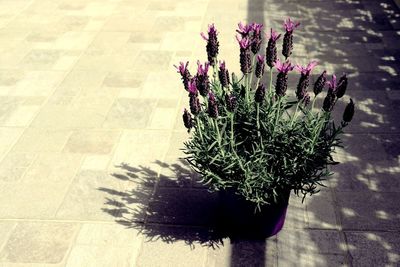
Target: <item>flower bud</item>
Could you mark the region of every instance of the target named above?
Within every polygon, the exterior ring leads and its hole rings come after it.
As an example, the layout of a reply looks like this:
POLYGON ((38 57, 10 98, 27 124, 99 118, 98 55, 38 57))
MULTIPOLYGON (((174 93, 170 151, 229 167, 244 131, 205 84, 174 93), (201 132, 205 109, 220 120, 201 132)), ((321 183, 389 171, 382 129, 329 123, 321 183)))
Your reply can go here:
POLYGON ((218 53, 219 49, 219 43, 217 37, 218 32, 217 31, 214 25, 215 24, 210 24, 208 30, 208 37, 203 33, 201 33, 201 35, 207 42, 206 49, 208 58, 208 62, 213 66, 214 66, 218 53))
POLYGON ((227 69, 226 68, 225 63, 223 60, 220 64, 218 74, 220 82, 223 87, 228 88, 229 86, 229 81, 230 83, 229 77, 229 73, 227 69))
POLYGON ((277 76, 276 87, 275 85, 276 95, 280 97, 285 96, 287 88, 288 72, 293 70, 294 66, 288 61, 283 63, 278 59, 274 64, 274 65, 279 72, 277 76))
POLYGON ((266 94, 265 87, 263 84, 260 84, 256 90, 255 95, 255 102, 260 103, 262 103, 265 97, 265 92, 266 94))
POLYGON ((209 93, 208 104, 208 112, 209 116, 213 118, 217 118, 219 113, 218 110, 218 105, 215 98, 214 94, 210 91, 209 93))
POLYGON ((327 80, 326 77, 326 71, 324 71, 317 79, 314 85, 314 90, 313 90, 316 97, 321 91, 322 91, 325 85, 327 80))
POLYGON ((236 97, 232 94, 226 94, 225 97, 225 101, 227 110, 230 112, 234 112, 237 106, 237 101, 236 97))
POLYGON ((271 27, 271 35, 270 33, 268 44, 266 50, 266 64, 271 68, 273 67, 275 62, 277 59, 277 54, 276 41, 280 38, 281 34, 278 35, 276 31, 274 31, 271 27))
POLYGON ((300 24, 301 23, 296 23, 289 18, 284 22, 284 27, 286 31, 284 36, 283 43, 283 48, 282 53, 285 57, 286 59, 291 55, 293 48, 293 32, 295 28, 297 28, 300 24))
POLYGON ((198 63, 198 68, 196 76, 195 75, 196 86, 200 93, 203 97, 207 96, 210 89, 210 86, 208 74, 209 63, 207 61, 204 65, 204 67, 198 60, 197 65, 198 63))
POLYGON ((348 80, 345 73, 339 80, 337 85, 336 94, 337 98, 339 98, 343 97, 346 91, 348 83, 348 80))
POLYGON ((302 73, 299 80, 297 87, 296 94, 297 99, 300 101, 306 96, 307 92, 308 91, 306 91, 309 85, 309 75, 304 74, 302 73))
POLYGON ((263 26, 262 24, 253 23, 252 26, 253 33, 251 39, 251 52, 252 50, 253 54, 257 54, 259 52, 261 45, 262 41, 261 30, 263 26))
POLYGON ((185 89, 187 92, 189 89, 189 82, 191 79, 192 78, 190 73, 188 69, 188 66, 189 62, 185 62, 187 63, 185 64, 182 62, 181 61, 179 66, 174 65, 174 67, 178 70, 177 72, 181 74, 181 78, 185 89))
POLYGON ((259 55, 257 55, 257 59, 255 71, 255 75, 257 78, 261 78, 263 76, 265 67, 265 60, 263 56, 259 55))
POLYGON ((250 42, 248 38, 244 37, 241 39, 240 40, 238 36, 236 36, 238 42, 240 46, 240 64, 241 70, 243 74, 247 74, 251 72, 251 57, 249 48, 250 46, 250 42))
POLYGON ((184 109, 183 119, 184 125, 188 130, 189 133, 190 131, 193 126, 193 120, 191 115, 188 111, 187 109, 184 109))
POLYGON ((329 90, 324 100, 323 105, 323 110, 327 112, 331 112, 334 106, 336 99, 336 97, 333 90, 329 89, 329 90))
POLYGON ((347 123, 348 123, 352 120, 354 113, 354 104, 352 99, 350 99, 350 101, 347 105, 344 111, 343 116, 343 121, 347 123))
POLYGON ((201 109, 200 101, 199 100, 197 96, 191 95, 189 99, 189 103, 191 112, 193 115, 198 115, 200 113, 201 109))

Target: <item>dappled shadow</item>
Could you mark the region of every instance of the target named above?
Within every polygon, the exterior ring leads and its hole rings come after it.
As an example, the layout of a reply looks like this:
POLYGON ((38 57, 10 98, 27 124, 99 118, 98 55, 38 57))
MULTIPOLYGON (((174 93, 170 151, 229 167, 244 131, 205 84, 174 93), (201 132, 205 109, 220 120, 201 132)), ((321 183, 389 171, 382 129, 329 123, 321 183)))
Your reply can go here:
MULTIPOLYGON (((392 0, 371 1, 367 0, 343 0, 323 1, 307 0, 263 1, 249 1, 248 12, 248 21, 255 21, 282 31, 281 21, 286 17, 291 17, 303 24, 295 31, 293 61, 303 64, 315 58, 321 63, 314 73, 319 73, 326 69, 328 73, 340 75, 344 72, 348 74, 349 84, 345 100, 338 102, 334 112, 334 119, 340 123, 343 108, 350 97, 356 102, 356 114, 343 139, 344 149, 338 149, 335 158, 342 163, 333 167, 334 175, 325 183, 329 186, 319 194, 311 197, 306 202, 306 215, 308 222, 305 227, 298 227, 298 232, 305 230, 311 238, 309 246, 318 248, 310 251, 295 243, 284 247, 279 245, 290 243, 290 236, 278 236, 279 264, 297 265, 295 264, 338 265, 344 263, 359 266, 376 266, 400 263, 400 248, 398 244, 400 239, 400 178, 400 121, 398 117, 400 110, 400 35, 398 31, 400 24, 400 11, 392 0), (328 250, 324 250, 323 236, 327 231, 334 232, 336 238, 331 238, 333 243, 328 250), (281 257, 287 250, 292 253, 290 257, 281 257), (306 257, 318 254, 314 257, 306 257)), ((292 75, 291 87, 296 86, 297 75, 292 75)))

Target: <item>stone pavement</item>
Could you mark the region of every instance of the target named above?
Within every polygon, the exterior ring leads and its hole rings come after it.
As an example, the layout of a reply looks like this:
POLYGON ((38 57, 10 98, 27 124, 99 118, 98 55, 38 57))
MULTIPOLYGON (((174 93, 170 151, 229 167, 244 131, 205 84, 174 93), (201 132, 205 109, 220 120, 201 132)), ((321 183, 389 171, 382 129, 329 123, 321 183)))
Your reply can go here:
POLYGON ((400 13, 393 0, 251 0, 247 1, 231 0, 3 0, 0 6, 0 266, 293 266, 400 266, 400 127, 400 13), (334 168, 335 174, 321 194, 309 198, 304 205, 297 197, 292 196, 285 227, 277 236, 264 240, 231 240, 226 237, 216 238, 207 226, 213 224, 216 196, 197 183, 197 178, 179 158, 184 154, 179 150, 188 136, 181 122, 181 110, 187 105, 186 97, 173 65, 184 60, 206 59, 203 40, 199 36, 199 31, 206 31, 207 24, 214 22, 220 32, 221 54, 231 70, 238 71, 238 51, 234 36, 238 21, 255 21, 282 30, 281 21, 288 16, 301 21, 302 26, 295 34, 295 60, 302 63, 317 58, 321 63, 317 70, 349 74, 350 81, 348 93, 357 103, 356 116, 345 137, 346 150, 338 150, 337 159, 343 163, 334 168))

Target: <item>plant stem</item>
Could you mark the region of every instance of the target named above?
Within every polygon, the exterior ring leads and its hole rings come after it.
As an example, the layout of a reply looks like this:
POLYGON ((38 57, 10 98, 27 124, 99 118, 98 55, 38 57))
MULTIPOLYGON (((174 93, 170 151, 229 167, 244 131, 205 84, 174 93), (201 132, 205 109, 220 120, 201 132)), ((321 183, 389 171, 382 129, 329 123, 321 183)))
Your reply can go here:
POLYGON ((283 97, 278 97, 278 107, 276 113, 275 123, 274 124, 273 134, 274 136, 275 132, 277 125, 280 113, 281 103, 281 98, 283 97))
POLYGON ((234 141, 234 113, 232 112, 230 117, 231 121, 231 136, 230 134, 231 148, 233 153, 237 159, 242 170, 245 172, 245 170, 242 162, 238 155, 237 155, 235 146, 234 141))
POLYGON ((298 109, 300 102, 298 102, 296 106, 296 109, 294 114, 291 120, 290 127, 292 127, 293 123, 297 116, 296 117, 298 110, 298 109))
POLYGON ((269 103, 270 106, 272 103, 272 68, 270 68, 269 86, 268 91, 268 98, 270 102, 269 103))
POLYGON ((256 116, 257 122, 256 120, 258 137, 260 137, 260 130, 259 115, 259 103, 256 103, 256 116))
POLYGON ((213 119, 214 125, 216 129, 217 136, 217 140, 222 154, 223 157, 224 155, 224 151, 222 147, 221 146, 221 137, 217 121, 217 119, 213 119))
POLYGON ((203 144, 204 142, 202 134, 202 128, 200 123, 201 123, 197 115, 196 118, 197 129, 199 132, 200 138, 202 142, 203 144))

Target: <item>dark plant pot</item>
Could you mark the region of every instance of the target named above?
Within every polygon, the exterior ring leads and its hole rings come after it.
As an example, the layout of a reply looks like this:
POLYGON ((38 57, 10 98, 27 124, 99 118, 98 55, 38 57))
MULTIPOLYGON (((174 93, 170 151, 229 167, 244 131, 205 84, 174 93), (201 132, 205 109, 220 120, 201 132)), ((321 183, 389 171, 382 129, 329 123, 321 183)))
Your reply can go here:
POLYGON ((224 191, 219 191, 220 205, 220 226, 226 234, 234 237, 258 239, 263 239, 277 234, 282 228, 284 224, 287 209, 289 201, 289 196, 290 192, 286 192, 283 194, 282 201, 276 204, 265 205, 261 207, 261 210, 257 210, 254 204, 246 200, 242 196, 235 194, 234 190, 228 190, 224 191))

